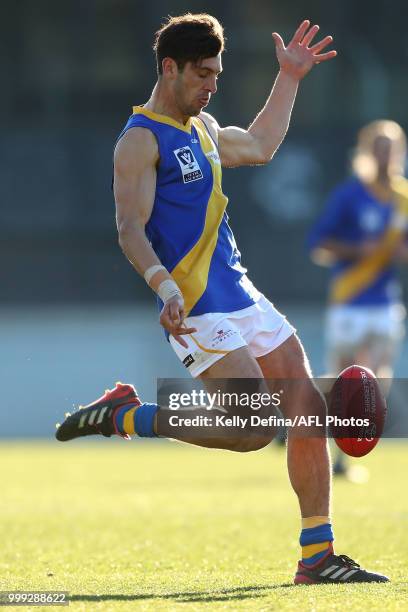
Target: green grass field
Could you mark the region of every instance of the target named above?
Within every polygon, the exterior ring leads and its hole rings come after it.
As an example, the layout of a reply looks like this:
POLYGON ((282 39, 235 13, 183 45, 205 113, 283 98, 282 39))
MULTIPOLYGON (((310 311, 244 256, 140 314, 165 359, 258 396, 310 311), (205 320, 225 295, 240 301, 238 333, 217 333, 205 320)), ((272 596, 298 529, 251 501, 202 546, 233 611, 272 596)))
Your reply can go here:
POLYGON ((372 477, 367 484, 359 485, 336 481, 334 487, 334 522, 337 550, 355 558, 366 567, 389 574, 392 584, 353 586, 292 586, 292 580, 298 557, 299 520, 296 501, 287 480, 284 449, 272 447, 257 453, 241 455, 218 451, 208 451, 175 443, 99 440, 92 444, 68 443, 1 443, 0 450, 2 473, 0 590, 69 590, 72 610, 349 610, 408 610, 408 493, 407 489, 408 445, 384 443, 360 462, 369 468, 372 477))

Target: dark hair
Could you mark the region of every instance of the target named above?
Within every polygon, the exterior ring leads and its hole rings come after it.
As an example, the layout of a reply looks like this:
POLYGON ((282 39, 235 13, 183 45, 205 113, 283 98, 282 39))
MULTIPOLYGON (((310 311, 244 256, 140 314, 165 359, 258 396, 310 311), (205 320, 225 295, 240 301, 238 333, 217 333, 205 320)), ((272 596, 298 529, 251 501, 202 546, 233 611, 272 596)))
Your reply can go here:
POLYGON ((182 70, 187 62, 197 63, 201 59, 214 57, 224 50, 224 35, 223 28, 217 19, 208 14, 194 14, 188 13, 183 15, 169 18, 156 33, 153 48, 156 54, 157 70, 158 74, 162 75, 162 62, 165 57, 170 57, 177 63, 178 69, 182 70))

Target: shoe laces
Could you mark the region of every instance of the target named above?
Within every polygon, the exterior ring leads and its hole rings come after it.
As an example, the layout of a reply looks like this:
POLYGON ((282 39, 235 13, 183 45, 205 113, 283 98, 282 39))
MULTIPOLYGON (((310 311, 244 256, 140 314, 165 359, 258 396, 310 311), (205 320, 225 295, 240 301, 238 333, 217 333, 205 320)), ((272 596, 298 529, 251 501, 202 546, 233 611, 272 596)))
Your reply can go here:
POLYGON ((343 555, 339 555, 336 557, 349 566, 355 568, 360 568, 360 565, 355 561, 346 555, 345 555, 341 554, 343 555))

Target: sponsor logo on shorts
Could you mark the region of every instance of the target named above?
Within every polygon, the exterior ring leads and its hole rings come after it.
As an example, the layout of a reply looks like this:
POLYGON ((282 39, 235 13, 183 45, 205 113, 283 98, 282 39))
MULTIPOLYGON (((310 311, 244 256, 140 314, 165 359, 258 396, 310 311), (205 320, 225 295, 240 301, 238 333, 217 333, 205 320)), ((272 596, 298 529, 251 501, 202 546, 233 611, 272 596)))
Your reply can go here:
POLYGON ((195 367, 201 366, 202 364, 206 364, 209 359, 211 356, 210 354, 202 351, 198 350, 193 353, 193 358, 195 363, 195 367))
POLYGON ((229 338, 239 333, 235 330, 227 329, 228 330, 220 329, 216 331, 216 336, 212 339, 211 344, 212 348, 214 348, 222 343, 229 338))
POLYGON ((189 367, 194 363, 195 360, 192 355, 193 354, 188 354, 183 360, 183 363, 187 369, 189 367))
POLYGON ((184 183, 188 183, 194 181, 202 179, 203 175, 199 165, 189 145, 184 147, 180 148, 173 151, 179 163, 184 183))

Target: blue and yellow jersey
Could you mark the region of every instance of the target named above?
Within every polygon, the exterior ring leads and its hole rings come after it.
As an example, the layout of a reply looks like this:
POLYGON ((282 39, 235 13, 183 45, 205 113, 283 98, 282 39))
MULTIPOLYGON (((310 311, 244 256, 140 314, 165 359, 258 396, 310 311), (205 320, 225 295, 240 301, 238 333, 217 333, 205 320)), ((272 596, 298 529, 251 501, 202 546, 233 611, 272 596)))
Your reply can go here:
POLYGON ((129 129, 135 127, 147 128, 155 135, 158 145, 160 159, 157 168, 156 192, 151 216, 146 226, 146 234, 161 263, 167 268, 183 293, 186 315, 192 316, 212 312, 230 312, 245 308, 256 302, 260 295, 246 276, 246 269, 242 267, 236 243, 228 222, 226 208, 228 201, 221 188, 222 172, 217 147, 202 120, 196 117, 192 118, 184 125, 166 116, 155 113, 142 107, 134 107, 133 112, 119 138, 129 129))
POLYGON ((332 266, 329 299, 330 303, 341 303, 353 305, 384 305, 401 301, 401 288, 397 279, 393 258, 396 246, 406 238, 406 222, 408 211, 408 183, 404 178, 396 179, 392 185, 390 201, 386 202, 381 200, 359 180, 355 178, 340 185, 330 196, 324 211, 310 232, 308 244, 311 251, 326 240, 331 239, 355 245, 371 240, 378 241, 378 247, 374 253, 356 261, 339 260, 332 266), (397 215, 404 222, 395 223, 397 215))

